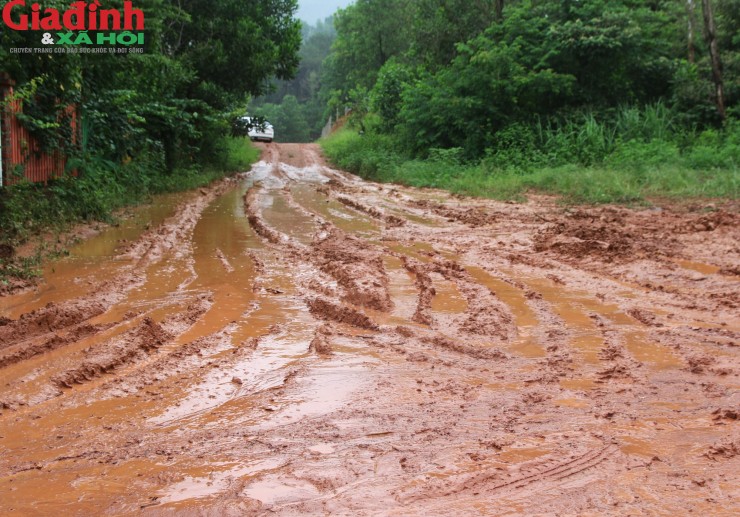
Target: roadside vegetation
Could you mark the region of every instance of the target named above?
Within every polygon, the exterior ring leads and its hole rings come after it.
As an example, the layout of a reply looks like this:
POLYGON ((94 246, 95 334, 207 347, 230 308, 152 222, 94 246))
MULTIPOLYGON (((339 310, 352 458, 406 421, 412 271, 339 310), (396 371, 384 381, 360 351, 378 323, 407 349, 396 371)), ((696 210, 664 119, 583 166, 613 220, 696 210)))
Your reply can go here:
POLYGON ((461 193, 517 200, 528 191, 553 193, 575 202, 642 202, 648 197, 738 197, 740 157, 740 4, 735 0, 664 2, 657 0, 586 0, 579 2, 540 0, 469 2, 453 0, 422 0, 410 3, 402 0, 359 1, 335 15, 336 38, 324 63, 322 93, 334 115, 351 109, 345 128, 321 142, 328 156, 337 165, 371 179, 447 189, 461 193))
MULTIPOLYGON (((558 128, 547 128, 540 125, 512 127, 506 136, 510 139, 505 147, 488 151, 482 159, 467 159, 463 148, 430 148, 424 158, 408 153, 393 135, 384 134, 376 129, 377 119, 369 116, 364 120, 365 132, 360 134, 356 128, 346 126, 320 142, 326 154, 339 167, 375 181, 397 183, 410 186, 440 188, 461 194, 510 200, 523 200, 527 191, 556 194, 573 203, 643 203, 648 198, 737 198, 740 191, 740 124, 733 122, 723 130, 709 129, 691 132, 666 133, 661 137, 649 135, 625 139, 626 129, 599 122, 589 115, 558 128)), ((641 112, 634 108, 622 110, 623 115, 633 111, 634 122, 642 124, 646 113, 664 108, 652 106, 641 112)))
MULTIPOLYGON (((23 181, 23 170, 4 170, 5 177, 22 181, 0 188, 0 275, 24 276, 29 260, 12 259, 15 248, 36 233, 83 220, 106 220, 117 207, 140 202, 154 193, 183 190, 203 185, 229 172, 244 170, 257 158, 257 151, 242 137, 234 136, 232 121, 245 112, 250 99, 267 91, 271 80, 292 78, 298 68, 302 26, 294 16, 297 0, 264 0, 256 3, 221 0, 174 3, 168 0, 139 0, 134 5, 145 12, 146 44, 143 53, 111 54, 62 53, 48 54, 12 54, 11 48, 37 47, 37 32, 4 30, 0 34, 0 72, 15 83, 13 95, 0 100, 0 108, 7 109, 14 101, 23 104, 18 117, 46 154, 65 156, 67 165, 60 178, 41 186, 23 181), (71 112, 77 112, 76 125, 72 121, 71 112)), ((45 0, 43 7, 68 8, 67 0, 45 0)))

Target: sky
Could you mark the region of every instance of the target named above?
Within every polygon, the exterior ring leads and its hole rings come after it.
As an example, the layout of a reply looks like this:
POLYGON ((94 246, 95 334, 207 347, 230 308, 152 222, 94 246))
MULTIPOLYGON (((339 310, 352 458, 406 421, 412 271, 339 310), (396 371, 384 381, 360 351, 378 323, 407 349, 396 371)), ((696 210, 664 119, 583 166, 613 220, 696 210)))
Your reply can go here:
POLYGON ((299 0, 299 7, 297 13, 298 18, 312 24, 319 20, 323 20, 335 12, 338 7, 345 7, 353 2, 353 0, 299 0))

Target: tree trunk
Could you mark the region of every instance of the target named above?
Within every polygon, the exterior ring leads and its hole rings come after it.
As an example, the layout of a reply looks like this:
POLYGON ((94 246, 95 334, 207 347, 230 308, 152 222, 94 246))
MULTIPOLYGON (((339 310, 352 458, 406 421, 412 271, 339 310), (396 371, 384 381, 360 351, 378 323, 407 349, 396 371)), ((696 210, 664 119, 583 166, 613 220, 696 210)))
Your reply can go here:
POLYGON ((695 61, 695 40, 694 42, 695 34, 695 5, 694 0, 687 0, 686 7, 687 7, 688 29, 688 40, 687 44, 688 52, 688 61, 693 64, 695 61))
POLYGON ((702 0, 703 14, 705 29, 705 33, 710 53, 713 82, 714 82, 716 91, 716 102, 719 114, 723 122, 726 118, 726 112, 725 108, 722 73, 722 65, 719 53, 716 35, 716 27, 711 5, 710 0, 702 0))
POLYGON ((495 0, 495 13, 496 21, 500 21, 499 22, 503 20, 503 16, 504 0, 495 0))

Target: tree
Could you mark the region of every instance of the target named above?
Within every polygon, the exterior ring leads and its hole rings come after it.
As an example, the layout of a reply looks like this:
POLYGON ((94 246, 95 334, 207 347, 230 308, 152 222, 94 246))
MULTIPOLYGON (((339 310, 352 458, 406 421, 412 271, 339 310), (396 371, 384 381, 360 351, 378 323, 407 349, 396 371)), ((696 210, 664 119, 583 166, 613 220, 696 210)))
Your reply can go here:
POLYGON ((377 81, 371 95, 372 106, 373 110, 379 114, 382 119, 383 128, 386 130, 391 130, 396 126, 403 103, 402 95, 404 90, 411 83, 413 75, 412 71, 407 67, 398 63, 395 59, 391 59, 383 66, 379 72, 377 81))
POLYGON ((234 95, 242 97, 246 94, 257 95, 264 92, 268 79, 274 76, 281 79, 291 78, 297 69, 300 44, 300 22, 292 18, 297 8, 297 0, 261 0, 257 2, 245 2, 241 0, 182 0, 181 9, 187 13, 187 18, 179 17, 166 33, 164 39, 165 52, 190 65, 196 73, 199 81, 192 85, 191 94, 225 108, 234 95))
POLYGON ((696 59, 695 38, 695 0, 686 0, 687 20, 688 31, 687 32, 687 38, 688 60, 691 63, 695 63, 696 59))
POLYGON ((405 88, 402 96, 403 104, 399 117, 404 140, 411 149, 418 153, 433 147, 463 147, 469 157, 480 157, 493 142, 494 135, 509 124, 537 115, 551 115, 572 99, 576 81, 572 74, 559 72, 538 64, 550 50, 545 31, 539 30, 532 21, 520 25, 515 18, 507 18, 507 26, 502 33, 494 28, 458 47, 458 55, 449 66, 434 74, 428 74, 405 88), (507 30, 526 29, 532 32, 508 40, 507 30), (532 38, 524 45, 527 35, 532 38))
POLYGON ((409 28, 412 22, 412 10, 413 2, 409 0, 359 0, 354 4, 335 13, 335 22, 337 37, 332 46, 332 52, 325 64, 327 68, 325 79, 327 90, 338 89, 346 93, 358 85, 369 90, 374 84, 379 70, 391 57, 402 55, 409 47, 409 28))
POLYGON ((275 130, 275 140, 281 142, 305 142, 309 141, 309 127, 302 107, 298 102, 295 96, 291 95, 286 95, 280 104, 267 103, 254 109, 254 113, 258 116, 265 117, 273 126, 275 130))
POLYGON ((504 19, 503 18, 504 0, 495 0, 495 19, 500 22, 504 19))
POLYGON ((411 58, 433 70, 449 65, 456 54, 456 45, 469 40, 479 34, 495 21, 501 19, 499 8, 504 9, 502 0, 419 0, 415 3, 411 36, 411 58))
POLYGON ((709 48, 710 59, 712 72, 712 77, 715 87, 715 98, 718 112, 723 122, 726 118, 724 87, 722 73, 722 63, 718 46, 716 25, 710 0, 702 0, 705 35, 709 48))
MULTIPOLYGON (((670 92, 674 70, 671 52, 672 23, 669 17, 630 0, 621 3, 598 0, 584 0, 579 2, 543 2, 527 1, 509 6, 501 23, 493 22, 483 33, 456 47, 457 55, 450 64, 430 73, 420 73, 420 79, 408 83, 402 92, 398 126, 409 149, 420 154, 433 147, 463 147, 470 157, 479 157, 496 142, 498 132, 512 125, 529 124, 536 118, 554 120, 585 109, 607 112, 625 104, 639 104, 657 101, 670 92)), ((391 69, 381 71, 376 90, 389 90, 391 69)), ((387 107, 378 103, 377 109, 387 107)))
MULTIPOLYGON (((272 76, 290 78, 296 70, 300 40, 300 22, 293 18, 297 0, 261 0, 257 3, 232 0, 138 0, 137 4, 146 14, 146 53, 125 55, 63 53, 51 55, 45 54, 10 54, 9 47, 36 47, 38 34, 31 31, 1 31, 0 67, 11 75, 21 90, 30 84, 35 84, 35 92, 24 104, 23 121, 41 142, 62 150, 69 156, 84 156, 85 160, 105 160, 116 164, 141 157, 150 168, 171 170, 205 162, 218 154, 217 141, 228 129, 224 114, 245 103, 247 95, 261 93, 272 76), (83 136, 80 149, 73 148, 69 125, 59 123, 59 115, 71 104, 79 106, 83 136)), ((70 2, 63 0, 46 0, 44 7, 68 8, 70 2)), ((122 6, 122 0, 110 0, 106 7, 122 6)))
POLYGON ((291 80, 277 80, 274 91, 257 99, 251 104, 252 110, 259 110, 261 106, 268 104, 279 105, 283 103, 286 96, 293 96, 300 105, 302 116, 309 128, 308 136, 300 136, 300 141, 318 138, 326 121, 327 103, 322 95, 322 81, 324 74, 324 60, 329 54, 336 35, 333 25, 333 18, 329 17, 323 22, 319 21, 314 27, 305 23, 302 27, 303 42, 300 52, 300 64, 295 77, 291 80))

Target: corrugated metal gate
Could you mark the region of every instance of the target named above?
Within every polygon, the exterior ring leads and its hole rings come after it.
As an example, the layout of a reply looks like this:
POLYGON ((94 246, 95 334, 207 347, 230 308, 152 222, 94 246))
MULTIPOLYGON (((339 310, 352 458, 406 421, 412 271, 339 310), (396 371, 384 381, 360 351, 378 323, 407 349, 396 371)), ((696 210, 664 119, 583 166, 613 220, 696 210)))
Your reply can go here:
MULTIPOLYGON (((15 115, 22 112, 22 104, 20 100, 12 99, 13 90, 11 85, 6 82, 2 91, 3 106, 0 133, 0 186, 8 186, 19 182, 25 179, 34 182, 45 182, 63 175, 66 165, 66 156, 57 151, 51 154, 42 152, 39 143, 20 122, 15 115)), ((75 106, 71 106, 66 109, 71 122, 73 139, 77 137, 77 115, 75 106)))

